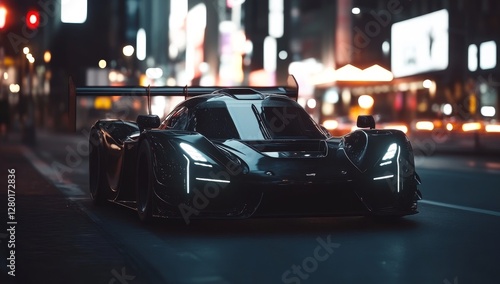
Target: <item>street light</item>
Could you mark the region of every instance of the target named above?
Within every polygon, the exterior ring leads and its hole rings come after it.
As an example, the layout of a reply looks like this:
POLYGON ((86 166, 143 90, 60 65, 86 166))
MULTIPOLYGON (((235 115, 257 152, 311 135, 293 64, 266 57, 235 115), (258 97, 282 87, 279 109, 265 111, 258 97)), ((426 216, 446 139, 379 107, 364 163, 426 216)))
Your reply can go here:
POLYGON ((123 54, 125 57, 125 61, 127 72, 126 71, 127 79, 127 80, 132 79, 134 72, 133 59, 130 57, 134 54, 135 50, 133 46, 131 45, 127 45, 123 47, 123 54))
POLYGON ((32 64, 35 62, 35 59, 31 53, 27 53, 29 54, 26 54, 26 57, 29 63, 32 64))
POLYGON ((44 61, 45 63, 49 63, 51 60, 51 55, 50 50, 49 52, 48 50, 44 52, 44 61))
MULTIPOLYGON (((30 53, 30 49, 27 47, 23 47, 23 52, 26 58, 29 63, 29 72, 26 78, 28 93, 23 95, 23 99, 25 102, 27 108, 26 119, 22 118, 23 128, 23 142, 24 142, 30 145, 36 145, 35 117, 34 110, 35 105, 34 103, 33 92, 34 64, 35 60, 34 56, 30 53)), ((22 70, 22 76, 25 77, 25 64, 23 59, 21 64, 22 70)))
POLYGON ((106 69, 107 63, 104 59, 100 59, 102 60, 99 60, 98 64, 99 68, 104 69, 105 67, 106 69))
POLYGON ((134 52, 134 47, 131 45, 127 45, 123 47, 123 51, 122 49, 124 55, 128 57, 132 56, 134 52))

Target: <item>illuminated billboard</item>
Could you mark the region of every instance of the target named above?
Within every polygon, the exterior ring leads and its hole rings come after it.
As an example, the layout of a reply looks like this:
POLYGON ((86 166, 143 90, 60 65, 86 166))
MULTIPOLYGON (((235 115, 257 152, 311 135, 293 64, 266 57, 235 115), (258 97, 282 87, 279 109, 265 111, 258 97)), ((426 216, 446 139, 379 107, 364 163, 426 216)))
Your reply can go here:
POLYGON ((61 22, 63 23, 82 24, 86 22, 87 16, 87 0, 61 0, 61 22))
POLYGON ((443 9, 438 11, 393 24, 391 30, 391 71, 395 77, 403 77, 431 71, 445 70, 448 66, 449 60, 449 16, 448 11, 443 9))

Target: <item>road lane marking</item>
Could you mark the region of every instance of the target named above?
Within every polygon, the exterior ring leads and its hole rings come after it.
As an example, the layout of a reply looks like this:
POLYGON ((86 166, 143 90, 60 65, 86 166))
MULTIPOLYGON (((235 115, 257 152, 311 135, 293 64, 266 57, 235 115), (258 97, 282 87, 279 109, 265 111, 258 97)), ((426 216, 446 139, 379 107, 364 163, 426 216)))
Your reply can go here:
POLYGON ((500 212, 489 210, 471 207, 458 205, 450 204, 441 202, 426 200, 420 200, 419 203, 422 203, 437 206, 449 208, 466 211, 483 214, 489 215, 497 217, 500 217, 500 212))
POLYGON ((447 158, 443 156, 415 156, 415 163, 418 168, 428 170, 442 169, 445 168, 451 171, 465 171, 469 172, 472 171, 484 173, 491 173, 496 174, 500 172, 500 162, 495 161, 491 161, 482 159, 477 161, 473 160, 465 159, 464 157, 458 158, 447 158), (453 159, 452 160, 451 164, 449 159, 453 159))
POLYGON ((81 197, 86 195, 83 191, 78 185, 66 180, 60 181, 60 173, 58 173, 56 169, 50 166, 39 158, 33 151, 25 147, 22 152, 23 154, 40 174, 50 181, 58 190, 71 199, 81 197))

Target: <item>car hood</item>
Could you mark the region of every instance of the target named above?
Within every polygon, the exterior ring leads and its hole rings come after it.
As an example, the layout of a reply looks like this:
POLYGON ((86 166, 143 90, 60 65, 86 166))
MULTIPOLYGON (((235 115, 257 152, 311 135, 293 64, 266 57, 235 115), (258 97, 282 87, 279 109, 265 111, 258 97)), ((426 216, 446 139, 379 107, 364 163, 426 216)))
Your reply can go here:
POLYGON ((333 139, 323 140, 287 140, 253 141, 228 140, 216 145, 222 150, 230 152, 247 164, 251 175, 262 175, 279 177, 280 180, 285 181, 329 180, 336 179, 346 180, 352 177, 356 174, 357 170, 347 158, 344 151, 339 149, 340 139, 333 139))

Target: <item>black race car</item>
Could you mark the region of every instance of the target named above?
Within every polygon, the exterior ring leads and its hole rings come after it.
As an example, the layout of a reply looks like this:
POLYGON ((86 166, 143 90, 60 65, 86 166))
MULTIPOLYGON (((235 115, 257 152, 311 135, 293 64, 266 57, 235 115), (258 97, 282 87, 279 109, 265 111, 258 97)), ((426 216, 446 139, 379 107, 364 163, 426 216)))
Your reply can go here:
POLYGON ((312 119, 296 101, 298 87, 279 87, 228 88, 206 87, 156 87, 150 88, 128 87, 79 87, 72 96, 134 95, 163 96, 182 95, 188 97, 161 121, 156 115, 139 115, 136 122, 113 119, 100 119, 91 127, 89 167, 91 196, 96 204, 111 201, 136 209, 141 220, 146 221, 155 216, 184 219, 187 223, 192 218, 244 218, 254 216, 317 216, 350 215, 399 216, 417 213, 417 202, 421 197, 419 189, 420 179, 415 170, 413 152, 409 140, 402 131, 375 129, 375 123, 372 116, 359 116, 357 125, 360 129, 341 137, 333 137, 312 119))

